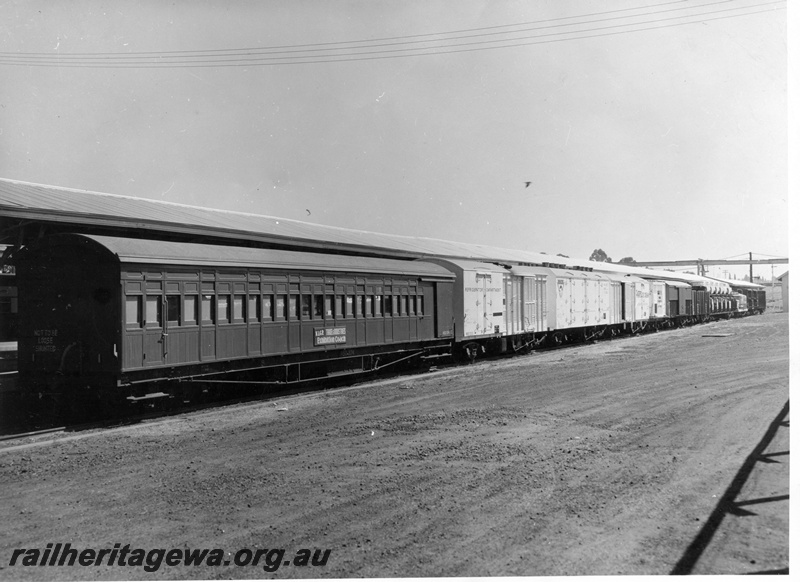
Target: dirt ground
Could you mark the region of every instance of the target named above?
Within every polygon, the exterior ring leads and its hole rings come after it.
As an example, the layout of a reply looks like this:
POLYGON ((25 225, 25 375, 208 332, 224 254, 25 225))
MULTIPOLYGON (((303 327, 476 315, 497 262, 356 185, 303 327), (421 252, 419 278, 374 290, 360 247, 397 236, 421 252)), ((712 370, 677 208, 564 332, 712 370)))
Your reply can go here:
POLYGON ((178 416, 141 425, 0 443, 0 580, 281 578, 656 574, 676 572, 731 574, 789 570, 789 372, 788 313, 772 314, 534 354, 351 387, 178 416), (162 565, 152 574, 139 565, 41 566, 10 565, 14 549, 44 549, 47 544, 69 543, 76 548, 223 549, 227 566, 162 565), (324 566, 281 565, 275 572, 265 572, 266 551, 256 566, 235 566, 237 550, 280 549, 292 561, 300 549, 331 550, 324 566))

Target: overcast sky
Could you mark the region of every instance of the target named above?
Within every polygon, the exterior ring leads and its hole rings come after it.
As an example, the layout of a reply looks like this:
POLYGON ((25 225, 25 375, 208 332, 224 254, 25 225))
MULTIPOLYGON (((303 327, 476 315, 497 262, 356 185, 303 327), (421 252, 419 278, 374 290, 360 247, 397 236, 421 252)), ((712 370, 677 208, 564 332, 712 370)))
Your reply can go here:
POLYGON ((3 2, 0 12, 0 176, 18 180, 276 216, 341 227, 463 241, 588 258, 594 248, 603 248, 614 260, 630 255, 639 260, 726 258, 748 252, 787 257, 787 3, 764 0, 418 0, 135 1, 84 1, 3 2))

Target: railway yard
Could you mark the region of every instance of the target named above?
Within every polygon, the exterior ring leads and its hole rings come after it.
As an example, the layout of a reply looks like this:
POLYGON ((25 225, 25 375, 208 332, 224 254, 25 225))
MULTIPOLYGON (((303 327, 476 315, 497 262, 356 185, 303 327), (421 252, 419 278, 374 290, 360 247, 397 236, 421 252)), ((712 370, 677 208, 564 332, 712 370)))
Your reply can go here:
POLYGON ((128 426, 50 434, 0 442, 1 519, 5 526, 0 534, 0 580, 285 578, 447 576, 657 574, 728 574, 789 572, 789 350, 788 313, 767 314, 509 358, 335 389, 178 415, 128 426), (133 548, 224 549, 227 565, 162 565, 155 573, 131 565, 39 566, 9 565, 14 549, 44 548, 48 543, 100 549, 129 545, 133 548), (331 550, 324 567, 284 565, 275 571, 234 565, 233 554, 242 549, 285 548, 289 556, 301 548, 331 550))

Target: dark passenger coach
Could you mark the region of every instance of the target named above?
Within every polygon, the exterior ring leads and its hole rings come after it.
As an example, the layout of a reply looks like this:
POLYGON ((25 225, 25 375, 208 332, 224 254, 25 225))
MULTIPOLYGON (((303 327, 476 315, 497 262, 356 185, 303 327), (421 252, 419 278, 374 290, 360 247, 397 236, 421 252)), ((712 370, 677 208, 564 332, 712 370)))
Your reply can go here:
POLYGON ((452 298, 453 275, 442 267, 422 262, 67 234, 48 237, 26 248, 18 257, 17 270, 20 299, 19 370, 21 382, 40 395, 64 396, 90 390, 107 398, 136 398, 176 384, 167 380, 211 380, 231 371, 254 380, 285 382, 375 368, 414 357, 450 350, 453 329, 452 298))

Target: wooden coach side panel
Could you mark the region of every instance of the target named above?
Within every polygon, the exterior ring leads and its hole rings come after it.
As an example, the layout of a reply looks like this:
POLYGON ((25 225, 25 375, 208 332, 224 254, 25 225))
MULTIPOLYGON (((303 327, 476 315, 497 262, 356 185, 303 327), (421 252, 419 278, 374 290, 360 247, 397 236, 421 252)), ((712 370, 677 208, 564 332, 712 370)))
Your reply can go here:
MULTIPOLYGON (((454 275, 442 267, 423 262, 332 255, 101 236, 68 234, 50 236, 22 252, 20 288, 25 290, 26 309, 20 338, 21 372, 41 378, 30 385, 52 386, 87 382, 102 391, 125 383, 211 372, 216 362, 250 359, 255 367, 272 364, 266 357, 314 352, 313 361, 330 352, 333 358, 342 357, 346 348, 363 348, 359 353, 393 351, 395 346, 419 347, 419 343, 453 336, 452 290, 454 275)), ((231 367, 243 369, 251 363, 241 361, 231 367)))
POLYGON ((123 269, 123 303, 126 307, 123 343, 123 369, 131 370, 311 351, 323 351, 352 347, 412 342, 452 336, 452 282, 422 281, 417 278, 370 278, 331 274, 325 275, 248 270, 238 271, 158 270, 153 267, 123 269))

